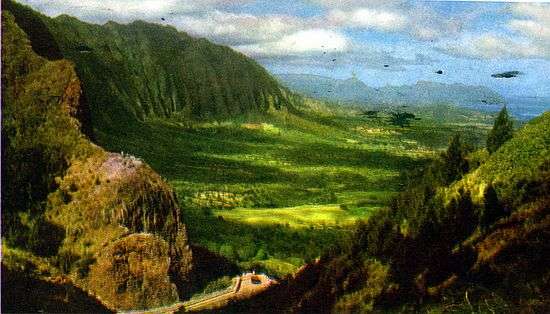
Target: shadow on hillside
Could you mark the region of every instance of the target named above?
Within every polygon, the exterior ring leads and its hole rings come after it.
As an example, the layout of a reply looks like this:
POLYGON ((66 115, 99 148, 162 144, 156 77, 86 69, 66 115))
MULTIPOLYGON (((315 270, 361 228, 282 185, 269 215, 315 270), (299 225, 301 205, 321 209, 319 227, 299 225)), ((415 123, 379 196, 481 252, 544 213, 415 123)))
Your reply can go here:
POLYGON ((305 144, 297 148, 292 148, 281 153, 281 158, 296 164, 306 166, 332 166, 355 167, 363 167, 375 169, 394 169, 399 170, 413 167, 426 162, 426 159, 420 158, 414 158, 410 156, 402 156, 379 150, 369 151, 359 149, 347 148, 321 143, 305 144))
POLYGON ((64 283, 56 284, 39 279, 33 278, 22 272, 9 270, 2 263, 2 286, 1 307, 3 313, 38 313, 42 312, 51 313, 112 313, 99 302, 89 296, 85 292, 69 283, 64 283))
POLYGON ((185 222, 188 228, 189 238, 192 243, 200 245, 209 244, 209 250, 223 254, 233 260, 247 261, 258 260, 263 260, 269 257, 280 259, 295 258, 304 258, 306 262, 315 259, 332 246, 344 240, 350 231, 344 228, 295 228, 282 224, 253 224, 231 221, 197 210, 187 210, 183 212, 185 222))

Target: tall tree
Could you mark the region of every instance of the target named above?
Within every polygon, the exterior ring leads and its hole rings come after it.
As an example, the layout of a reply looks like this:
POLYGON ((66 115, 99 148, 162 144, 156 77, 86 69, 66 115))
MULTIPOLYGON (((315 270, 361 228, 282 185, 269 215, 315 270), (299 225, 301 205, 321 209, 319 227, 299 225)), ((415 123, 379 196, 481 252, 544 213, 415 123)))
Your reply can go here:
POLYGON ((484 204, 480 219, 480 224, 483 229, 485 229, 491 225, 494 222, 506 214, 502 205, 498 197, 497 193, 492 184, 489 184, 484 193, 484 204))
POLYGON ((447 183, 450 183, 461 178, 469 169, 469 165, 466 156, 470 150, 468 146, 464 144, 459 133, 458 133, 453 136, 450 142, 449 146, 447 150, 444 154, 445 168, 447 183))
POLYGON ((490 153, 494 152, 503 144, 510 139, 513 135, 513 122, 508 113, 505 105, 498 115, 494 123, 493 129, 489 133, 487 140, 487 148, 490 153))

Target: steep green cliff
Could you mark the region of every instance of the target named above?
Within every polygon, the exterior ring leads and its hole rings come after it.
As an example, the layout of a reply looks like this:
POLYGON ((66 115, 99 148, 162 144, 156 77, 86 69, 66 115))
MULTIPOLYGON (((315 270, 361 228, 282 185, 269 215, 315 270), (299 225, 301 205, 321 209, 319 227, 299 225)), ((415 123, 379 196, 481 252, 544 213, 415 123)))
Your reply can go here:
POLYGON ((29 8, 10 1, 3 1, 4 7, 12 13, 24 31, 35 34, 40 23, 47 25, 48 38, 54 38, 55 42, 47 49, 48 55, 56 57, 55 51, 58 46, 63 57, 75 63, 78 75, 82 81, 86 97, 89 103, 94 129, 118 128, 134 121, 158 118, 185 121, 191 119, 217 119, 252 112, 264 112, 271 107, 276 109, 291 104, 285 91, 265 70, 254 61, 227 47, 213 44, 206 40, 193 38, 173 28, 139 21, 126 25, 110 22, 103 25, 88 24, 64 15, 52 19, 34 12, 29 8))

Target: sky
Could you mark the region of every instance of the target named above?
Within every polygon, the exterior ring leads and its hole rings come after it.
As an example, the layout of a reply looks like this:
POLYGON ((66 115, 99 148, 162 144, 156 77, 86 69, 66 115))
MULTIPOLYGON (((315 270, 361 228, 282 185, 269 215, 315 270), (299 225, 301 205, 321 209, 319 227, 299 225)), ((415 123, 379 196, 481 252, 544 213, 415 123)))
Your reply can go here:
POLYGON ((102 24, 110 20, 123 23, 139 20, 171 25, 194 36, 206 38, 216 43, 226 45, 253 58, 273 73, 300 73, 321 75, 336 78, 348 78, 355 75, 370 86, 407 85, 422 81, 429 81, 487 86, 506 96, 514 95, 550 97, 550 1, 525 2, 517 0, 512 2, 471 0, 467 1, 349 0, 83 0, 18 0, 50 16, 69 14, 87 22, 102 24), (490 75, 505 71, 521 71, 519 76, 511 78, 495 78, 490 75))

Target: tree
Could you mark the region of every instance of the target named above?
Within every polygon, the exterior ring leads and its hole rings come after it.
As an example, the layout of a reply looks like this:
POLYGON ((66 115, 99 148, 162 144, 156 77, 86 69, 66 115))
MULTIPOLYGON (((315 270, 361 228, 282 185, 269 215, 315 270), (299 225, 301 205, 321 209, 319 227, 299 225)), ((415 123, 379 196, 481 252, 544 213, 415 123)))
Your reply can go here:
POLYGON ((485 229, 493 223, 500 218, 505 216, 506 214, 502 205, 498 198, 498 196, 492 184, 490 184, 487 188, 484 193, 484 207, 480 219, 480 224, 483 229, 485 229))
POLYGON ((392 125, 399 126, 402 128, 410 126, 411 121, 414 120, 420 120, 420 118, 417 118, 414 114, 406 112, 392 112, 389 121, 392 125))
POLYGON ((505 105, 498 115, 494 123, 493 129, 489 133, 487 140, 487 148, 490 153, 494 152, 507 141, 513 136, 513 122, 508 113, 505 105))
POLYGON ((468 172, 469 166, 466 156, 469 151, 469 149, 462 141, 460 134, 456 133, 451 140, 448 148, 444 155, 445 167, 444 169, 446 176, 447 183, 450 183, 461 178, 464 174, 468 172))

